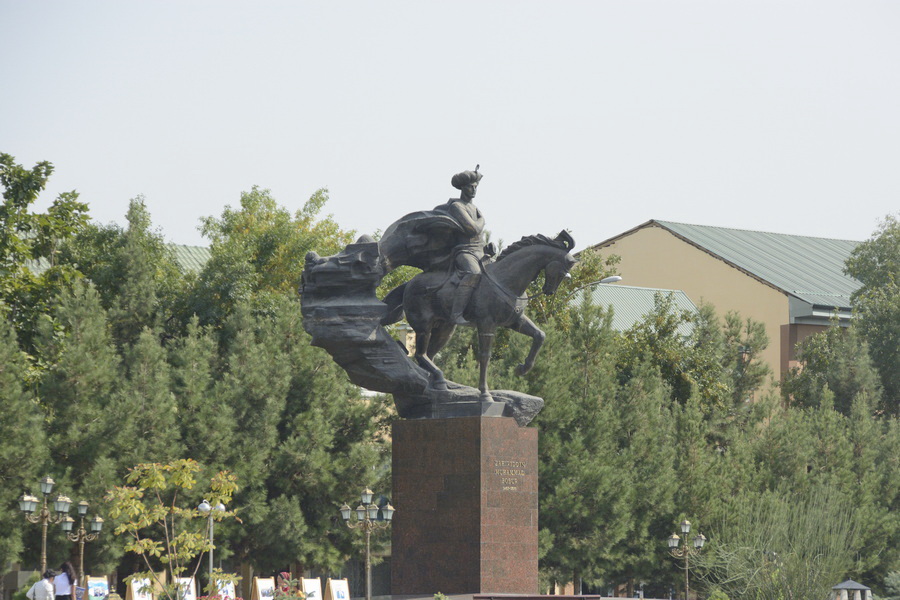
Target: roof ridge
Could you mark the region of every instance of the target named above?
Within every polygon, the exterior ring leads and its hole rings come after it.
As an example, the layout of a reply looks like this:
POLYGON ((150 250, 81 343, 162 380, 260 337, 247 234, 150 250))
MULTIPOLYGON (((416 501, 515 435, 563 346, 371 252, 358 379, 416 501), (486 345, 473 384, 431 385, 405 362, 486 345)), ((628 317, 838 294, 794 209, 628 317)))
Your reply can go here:
POLYGON ((752 229, 741 229, 743 228, 698 224, 677 221, 654 219, 650 221, 664 225, 670 224, 675 225, 680 225, 690 227, 696 227, 743 232, 782 236, 793 238, 804 238, 820 240, 828 240, 855 243, 858 244, 862 241, 842 238, 827 237, 785 233, 752 229))
MULTIPOLYGON (((617 285, 619 284, 602 284, 610 288, 634 289, 639 290, 650 290, 654 291, 665 292, 684 293, 683 290, 643 286, 617 285)), ((584 287, 594 287, 589 284, 584 287)))

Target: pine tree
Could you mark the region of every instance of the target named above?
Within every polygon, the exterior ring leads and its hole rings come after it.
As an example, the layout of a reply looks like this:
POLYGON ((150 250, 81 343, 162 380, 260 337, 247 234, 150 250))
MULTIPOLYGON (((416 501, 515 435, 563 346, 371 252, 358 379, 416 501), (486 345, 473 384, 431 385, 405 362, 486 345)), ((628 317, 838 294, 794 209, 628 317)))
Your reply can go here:
POLYGON ((64 246, 61 255, 61 261, 77 266, 97 287, 103 305, 107 310, 114 338, 119 348, 124 349, 135 343, 144 328, 159 329, 165 328, 171 334, 177 330, 171 321, 175 315, 174 303, 188 283, 171 250, 158 232, 153 231, 150 216, 142 196, 130 200, 126 218, 129 224, 124 230, 117 225, 93 225, 84 229, 64 246))
POLYGON ((109 418, 111 401, 119 381, 119 360, 107 328, 106 313, 101 306, 98 294, 90 284, 78 283, 72 291, 60 294, 53 309, 53 322, 46 320, 38 340, 39 352, 48 358, 50 365, 40 382, 39 390, 46 417, 51 464, 68 469, 68 478, 73 482, 79 482, 91 472, 95 461, 106 455, 109 436, 118 424, 109 418))
POLYGON ((19 559, 23 550, 22 535, 25 525, 16 501, 23 491, 33 489, 39 477, 46 457, 46 442, 42 424, 42 413, 32 391, 23 386, 29 366, 26 356, 20 351, 12 324, 4 317, 0 322, 0 423, 0 484, 0 564, 8 564, 19 559))
POLYGON ((148 462, 168 462, 184 455, 178 424, 181 419, 176 400, 171 388, 171 372, 166 353, 155 332, 145 328, 135 344, 126 351, 124 361, 125 375, 109 409, 110 415, 117 425, 110 441, 111 449, 121 468, 148 462))
POLYGON ((235 444, 242 457, 241 468, 246 470, 246 486, 239 496, 254 499, 252 512, 248 512, 237 548, 263 570, 294 563, 308 567, 337 570, 350 549, 350 537, 343 527, 335 528, 335 503, 322 502, 322 498, 350 498, 358 492, 358 485, 377 485, 371 469, 387 465, 386 445, 379 436, 386 433, 385 405, 378 401, 365 401, 327 354, 311 346, 302 326, 298 300, 284 297, 273 307, 273 314, 252 318, 239 306, 225 328, 230 331, 239 323, 244 324, 233 335, 229 365, 240 364, 240 372, 226 376, 228 397, 241 399, 232 401, 238 421, 251 432, 266 431, 235 444), (235 395, 238 383, 259 389, 254 377, 262 373, 271 394, 262 399, 244 390, 235 395), (245 332, 249 329, 256 332, 252 341, 245 332), (252 471, 254 460, 266 460, 252 471), (257 352, 262 362, 256 364, 257 352))
POLYGON ((875 399, 863 393, 856 396, 846 421, 845 436, 851 451, 851 472, 846 489, 852 500, 859 533, 853 543, 854 547, 865 550, 858 553, 854 573, 856 581, 881 581, 893 566, 900 563, 900 521, 897 517, 897 508, 900 504, 900 460, 897 455, 898 439, 897 418, 875 417, 875 399))
POLYGON ((622 542, 622 558, 608 573, 609 578, 619 581, 658 580, 669 574, 668 565, 663 556, 663 545, 659 543, 669 535, 673 516, 682 508, 675 503, 679 482, 676 477, 676 454, 677 434, 673 412, 680 409, 673 405, 662 381, 652 368, 644 368, 618 392, 614 408, 618 414, 618 428, 607 433, 615 438, 630 481, 628 492, 631 528, 622 542))
POLYGON ((177 403, 181 435, 185 456, 196 460, 209 469, 220 470, 225 468, 225 458, 230 455, 230 450, 238 433, 238 424, 229 404, 218 400, 214 392, 219 360, 217 336, 208 328, 200 326, 196 317, 189 322, 184 334, 172 340, 169 356, 172 376, 172 390, 177 403))
POLYGON ((535 422, 541 433, 539 440, 539 473, 541 568, 545 577, 563 583, 575 580, 577 593, 581 581, 598 583, 623 558, 621 543, 632 528, 631 507, 632 477, 619 453, 615 433, 620 427, 616 408, 615 335, 610 328, 610 317, 600 309, 585 304, 569 315, 572 325, 568 334, 550 323, 542 360, 529 377, 529 391, 545 398, 546 404, 535 422))

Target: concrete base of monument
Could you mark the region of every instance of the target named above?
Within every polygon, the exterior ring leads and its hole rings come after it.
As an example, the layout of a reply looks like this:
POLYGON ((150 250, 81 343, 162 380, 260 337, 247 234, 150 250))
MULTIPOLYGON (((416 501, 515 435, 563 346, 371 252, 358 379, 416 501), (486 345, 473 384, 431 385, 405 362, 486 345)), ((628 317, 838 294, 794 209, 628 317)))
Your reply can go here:
POLYGON ((478 389, 448 381, 447 390, 439 390, 429 388, 421 394, 410 394, 394 393, 396 404, 404 407, 403 418, 410 419, 438 419, 460 417, 501 417, 512 417, 518 425, 523 427, 530 423, 543 407, 544 402, 541 398, 520 392, 509 390, 491 390, 492 400, 482 400, 478 389))
POLYGON ((538 591, 538 528, 537 429, 519 426, 513 418, 472 416, 444 419, 403 420, 393 424, 392 502, 397 508, 392 527, 391 589, 393 597, 408 596, 432 597, 437 592, 449 595, 484 594, 513 594, 536 595, 538 591))

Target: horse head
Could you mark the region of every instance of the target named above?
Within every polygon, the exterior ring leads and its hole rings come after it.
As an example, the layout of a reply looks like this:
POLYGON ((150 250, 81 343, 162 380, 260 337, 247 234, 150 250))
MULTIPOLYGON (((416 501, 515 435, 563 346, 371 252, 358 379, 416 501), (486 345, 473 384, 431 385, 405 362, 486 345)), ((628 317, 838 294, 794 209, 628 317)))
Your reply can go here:
POLYGON ((558 235, 553 241, 559 243, 561 247, 566 252, 559 259, 553 260, 547 264, 544 270, 545 281, 541 291, 546 295, 550 295, 554 294, 563 280, 570 277, 570 271, 577 261, 569 252, 574 248, 575 241, 567 231, 563 230, 558 235))

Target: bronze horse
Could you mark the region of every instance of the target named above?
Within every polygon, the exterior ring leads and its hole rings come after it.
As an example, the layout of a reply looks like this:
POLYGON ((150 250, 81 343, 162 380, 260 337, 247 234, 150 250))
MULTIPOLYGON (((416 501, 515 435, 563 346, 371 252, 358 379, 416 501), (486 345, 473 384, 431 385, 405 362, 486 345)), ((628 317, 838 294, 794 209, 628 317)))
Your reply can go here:
MULTIPOLYGON (((498 327, 506 327, 532 338, 532 344, 524 363, 518 365, 515 371, 520 377, 532 368, 545 335, 524 313, 528 298, 522 296, 529 285, 544 271, 545 281, 542 290, 545 295, 552 295, 577 261, 570 253, 575 244, 569 233, 563 230, 555 239, 540 235, 526 237, 505 249, 494 262, 482 265, 479 280, 462 314, 465 321, 476 326, 479 340, 478 360, 480 369, 479 388, 483 402, 492 400, 487 384, 487 374, 495 332, 498 327)), ((428 272, 418 275, 389 294, 385 301, 389 306, 394 305, 385 318, 384 325, 400 319, 399 302, 402 293, 402 308, 408 322, 416 334, 415 361, 431 375, 430 381, 432 389, 447 390, 447 383, 442 372, 431 359, 446 345, 457 327, 450 318, 457 281, 446 273, 428 272)))

